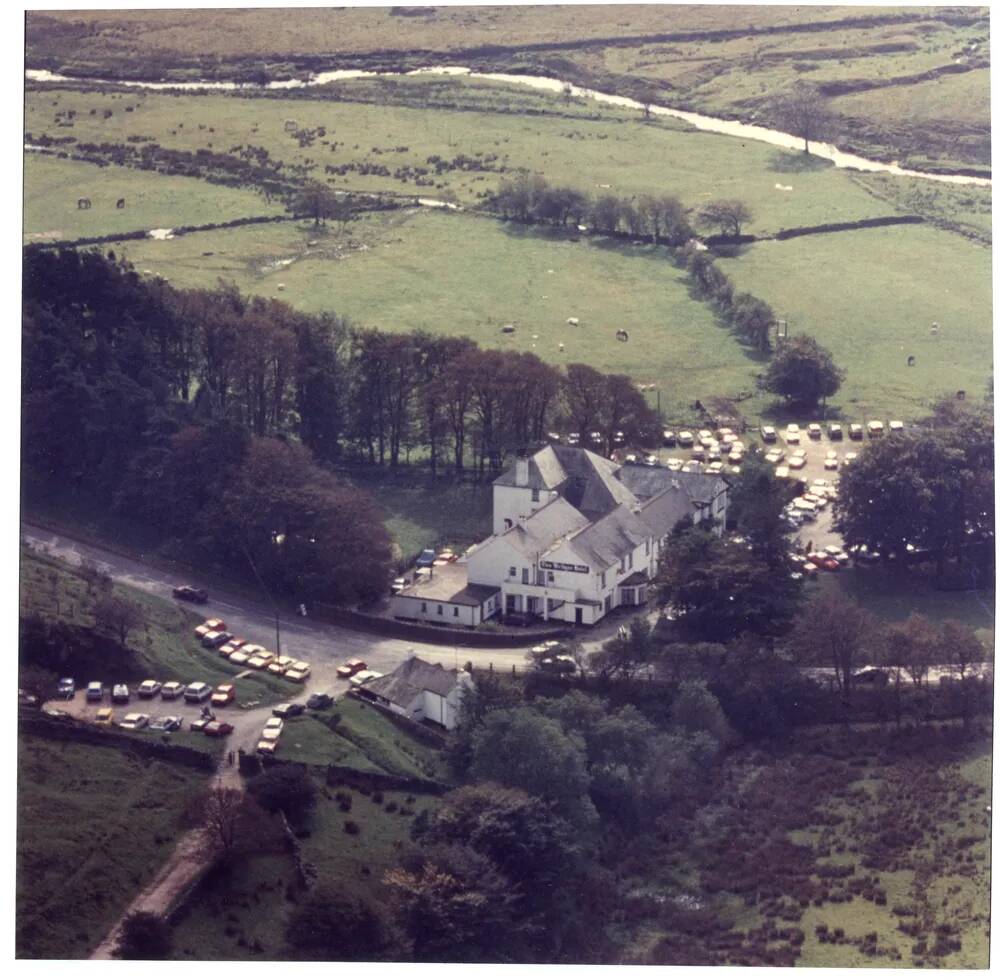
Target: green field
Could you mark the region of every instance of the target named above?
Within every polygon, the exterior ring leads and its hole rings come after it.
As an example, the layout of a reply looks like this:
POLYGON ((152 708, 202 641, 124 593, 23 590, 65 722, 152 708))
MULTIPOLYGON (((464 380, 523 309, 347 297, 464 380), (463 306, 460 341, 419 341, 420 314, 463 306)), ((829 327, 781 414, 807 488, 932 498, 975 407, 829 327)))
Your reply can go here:
POLYGON ((114 166, 100 167, 94 164, 55 158, 38 154, 25 154, 23 233, 25 241, 68 240, 142 230, 222 222, 244 217, 282 213, 283 209, 255 192, 209 184, 195 178, 172 176, 114 166), (79 198, 89 198, 92 208, 82 210, 77 207, 79 198), (118 210, 116 203, 119 198, 126 199, 126 207, 118 210))
MULTIPOLYGON (((173 679, 188 683, 196 679, 213 685, 226 682, 235 683, 238 702, 282 700, 298 690, 296 686, 262 672, 237 680, 233 677, 240 671, 214 652, 202 649, 192 630, 204 618, 175 604, 126 586, 115 585, 113 591, 135 603, 142 610, 145 626, 130 636, 127 644, 135 655, 136 673, 166 681, 173 679)), ((25 548, 21 552, 19 615, 38 615, 45 619, 90 627, 94 622, 92 612, 95 594, 77 568, 59 560, 25 548)), ((206 752, 210 746, 198 744, 206 752)), ((114 682, 112 678, 105 678, 106 683, 114 682)))
POLYGON ((22 734, 18 740, 17 932, 17 956, 33 958, 80 958, 88 954, 167 857, 182 829, 182 813, 206 782, 204 773, 158 761, 128 756, 119 749, 71 744, 22 734))
POLYGON ((453 79, 414 78, 396 82, 349 81, 332 86, 337 98, 372 98, 373 87, 408 93, 409 105, 285 98, 238 98, 215 94, 191 95, 30 90, 26 94, 25 130, 36 139, 42 134, 97 143, 125 143, 130 136, 151 137, 163 147, 191 152, 207 149, 228 154, 242 146, 262 147, 288 171, 293 165, 336 188, 438 195, 450 191, 463 203, 473 203, 498 184, 504 173, 521 167, 596 195, 604 188, 623 196, 646 193, 671 193, 693 208, 715 198, 740 197, 756 215, 746 229, 755 234, 786 228, 881 216, 894 211, 853 183, 846 172, 824 166, 802 170, 799 155, 759 143, 695 131, 670 120, 642 121, 641 113, 585 104, 599 119, 565 118, 561 98, 493 86, 511 109, 548 106, 547 114, 528 115, 480 110, 482 84, 453 79), (434 169, 427 161, 434 154, 449 162, 461 155, 481 160, 467 169, 447 169, 424 188, 414 184, 412 174, 396 174, 401 167, 434 169), (449 89, 454 100, 472 99, 470 111, 426 108, 424 90, 449 89), (292 119, 301 131, 325 127, 326 135, 303 147, 284 124, 292 119), (326 175, 325 166, 387 167, 389 176, 352 170, 342 175, 326 175), (77 112, 71 126, 58 125, 57 113, 77 112), (777 183, 794 187, 790 192, 775 188, 777 183))
POLYGON ((892 414, 908 420, 924 415, 936 398, 965 388, 974 398, 983 395, 992 370, 991 251, 956 236, 925 226, 900 226, 755 244, 738 258, 720 262, 736 285, 764 299, 788 322, 790 333, 810 333, 832 352, 835 362, 847 370, 847 380, 833 401, 847 418, 882 418, 892 414), (936 338, 930 333, 933 320, 941 325, 936 338), (907 367, 908 356, 917 358, 914 367, 907 367))

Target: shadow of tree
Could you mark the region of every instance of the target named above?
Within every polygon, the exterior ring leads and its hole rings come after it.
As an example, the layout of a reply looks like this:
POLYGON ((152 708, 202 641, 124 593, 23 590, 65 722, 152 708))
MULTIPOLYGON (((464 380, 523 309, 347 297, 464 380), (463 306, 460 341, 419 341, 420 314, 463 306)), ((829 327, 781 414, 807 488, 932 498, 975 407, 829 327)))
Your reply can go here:
POLYGON ((772 172, 783 173, 804 173, 820 171, 835 167, 832 162, 814 155, 801 152, 778 151, 771 156, 768 167, 772 172))

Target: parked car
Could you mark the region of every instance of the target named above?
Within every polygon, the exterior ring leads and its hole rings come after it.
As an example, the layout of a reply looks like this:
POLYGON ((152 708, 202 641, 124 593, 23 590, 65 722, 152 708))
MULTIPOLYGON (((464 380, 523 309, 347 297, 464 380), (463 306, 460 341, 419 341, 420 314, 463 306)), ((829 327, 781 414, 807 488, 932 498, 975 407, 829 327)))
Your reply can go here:
POLYGON ((419 568, 432 568, 437 556, 435 551, 432 549, 424 549, 418 557, 415 564, 419 568))
POLYGON ((822 437, 822 427, 817 423, 810 423, 807 427, 807 432, 810 438, 819 439, 822 437))
POLYGON ((113 686, 111 699, 114 704, 128 703, 130 699, 129 687, 125 684, 117 684, 113 686))
POLYGON ((102 682, 98 681, 88 682, 86 693, 86 700, 90 702, 103 700, 104 689, 102 682))
POLYGON ((840 567, 839 563, 833 558, 823 553, 810 553, 807 557, 810 562, 822 570, 831 571, 837 571, 840 567))
POLYGON ((221 656, 228 658, 234 653, 246 645, 246 641, 242 638, 234 637, 219 647, 218 650, 221 656))
POLYGON ((777 439, 777 430, 772 426, 765 425, 760 428, 762 440, 766 443, 774 443, 777 439))
POLYGON ((575 662, 571 656, 563 654, 550 657, 545 657, 538 662, 538 668, 545 672, 560 674, 571 674, 576 672, 577 666, 575 662))
POLYGON ((208 649, 216 649, 221 647, 234 638, 233 634, 223 631, 211 631, 204 635, 201 639, 202 646, 208 649))
POLYGON ((199 639, 205 636, 207 633, 223 631, 227 628, 225 622, 217 618, 212 618, 204 622, 195 628, 194 632, 199 639))
POLYGON ((352 686, 360 687, 370 681, 384 676, 382 673, 371 670, 362 670, 354 675, 349 682, 352 686))
POLYGON ((839 462, 836 455, 831 456, 829 454, 824 460, 824 469, 828 471, 837 471, 839 468, 839 462))
POLYGON ((884 433, 884 427, 882 422, 878 420, 869 420, 867 427, 869 438, 880 438, 884 433))
POLYGON ((665 447, 672 448, 677 445, 677 435, 671 430, 663 430, 662 436, 663 438, 663 444, 665 447))
POLYGON ((187 585, 182 585, 173 588, 172 592, 174 597, 181 600, 193 602, 199 604, 204 604, 208 602, 208 594, 205 589, 197 588, 187 585))
POLYGON ((614 431, 612 440, 615 445, 622 445, 625 440, 624 432, 620 431, 614 431))
POLYGON ((256 752, 259 754, 268 755, 272 755, 276 754, 278 747, 277 741, 262 740, 257 743, 256 752))
POLYGON ((828 435, 831 440, 842 440, 844 435, 842 426, 837 423, 830 423, 827 429, 828 435))
POLYGON ((213 692, 210 699, 212 705, 222 707, 235 702, 236 698, 236 692, 234 684, 219 684, 213 692))
POLYGON ((782 461, 785 455, 784 450, 779 448, 775 448, 770 450, 765 454, 764 459, 769 463, 776 465, 782 461))
POLYGON ((845 465, 850 465, 857 459, 858 455, 856 452, 847 452, 844 457, 843 461, 845 465))
POLYGON ((193 703, 201 703, 211 698, 212 690, 211 686, 203 682, 194 682, 186 686, 184 693, 184 698, 186 702, 193 703))
POLYGON ((684 464, 683 458, 671 457, 667 459, 665 466, 670 470, 674 472, 680 471, 684 464))
POLYGON ((272 709, 272 713, 277 717, 281 719, 295 717, 304 714, 305 706, 300 703, 284 703, 276 706, 272 709))
POLYGON ((319 692, 311 694, 306 703, 307 708, 315 710, 323 710, 330 707, 334 702, 333 697, 327 693, 323 692, 319 692))
POLYGON ((863 439, 864 430, 861 424, 857 423, 850 423, 848 431, 849 438, 852 440, 859 441, 863 439))
POLYGON ((184 685, 180 682, 174 681, 170 681, 163 684, 160 693, 162 700, 174 700, 181 696, 184 692, 184 685))
POLYGON ((252 656, 264 649, 254 644, 245 644, 228 657, 230 663, 239 666, 245 665, 252 656))
POLYGON ((407 587, 407 581, 405 577, 398 577, 393 580, 391 587, 391 593, 395 595, 403 590, 407 587))
POLYGON ((202 733, 208 736, 219 737, 229 736, 234 730, 233 725, 227 722, 214 720, 208 722, 202 730, 202 733))
POLYGON ((905 427, 903 422, 900 420, 890 420, 888 426, 890 434, 903 432, 905 427))
POLYGON ((779 478, 790 478, 789 465, 778 465, 775 470, 775 476, 779 478))
POLYGON ((151 699, 162 690, 162 684, 155 680, 149 680, 144 680, 139 686, 137 690, 138 697, 142 699, 151 699))
POLYGON ((284 723, 281 718, 271 717, 266 723, 262 732, 261 740, 277 741, 280 737, 283 730, 284 723))
POLYGON ((578 444, 580 440, 580 434, 576 432, 570 432, 567 436, 567 443, 572 446, 574 446, 578 444))
POLYGON ((807 460, 805 456, 797 456, 797 455, 790 458, 787 463, 788 468, 796 470, 804 468, 807 460))
POLYGON ((367 664, 363 661, 357 658, 352 658, 337 668, 337 676, 344 679, 350 678, 359 671, 367 669, 367 664))
POLYGON ((278 676, 282 676, 286 673, 288 669, 292 667, 295 662, 293 657, 282 655, 269 663, 266 668, 268 672, 278 676))
POLYGON ((193 732, 202 732, 209 723, 210 719, 202 717, 190 721, 189 730, 193 732))
POLYGON ((57 691, 60 696, 66 699, 72 699, 75 695, 75 681, 71 678, 61 678, 58 683, 57 691))
POLYGON ((114 721, 114 712, 112 708, 108 707, 102 707, 96 712, 95 719, 95 724, 108 726, 112 725, 114 721))
POLYGON ((130 730, 139 730, 146 727, 149 722, 149 716, 141 713, 128 713, 119 724, 119 728, 130 730))
POLYGON ((303 683, 307 680, 311 673, 311 668, 308 664, 302 667, 295 665, 287 670, 284 675, 285 679, 298 683, 303 683))
POLYGON ((253 669, 260 670, 264 669, 277 658, 273 652, 265 649, 254 654, 247 662, 247 666, 253 669))
POLYGON ((678 432, 677 441, 679 446, 683 448, 691 448, 694 443, 694 436, 690 431, 685 430, 678 432))
POLYGON ((151 720, 148 727, 152 731, 156 731, 171 732, 180 730, 183 723, 183 718, 176 716, 163 716, 151 720))

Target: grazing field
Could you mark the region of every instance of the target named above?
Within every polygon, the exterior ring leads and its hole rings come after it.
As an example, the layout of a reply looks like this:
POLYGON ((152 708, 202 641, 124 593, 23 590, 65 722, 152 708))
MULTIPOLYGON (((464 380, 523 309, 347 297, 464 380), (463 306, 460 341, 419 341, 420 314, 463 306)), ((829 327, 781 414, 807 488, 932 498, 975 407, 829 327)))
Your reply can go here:
MULTIPOLYGON (((120 680, 132 682, 151 677, 162 680, 180 680, 183 684, 198 680, 214 685, 226 682, 235 683, 238 701, 275 701, 299 690, 296 686, 264 672, 256 672, 249 677, 233 680, 239 670, 216 653, 202 648, 192 630, 204 617, 178 605, 121 585, 114 585, 111 592, 132 602, 141 610, 144 625, 130 635, 126 644, 133 655, 133 664, 120 680)), ((76 567, 24 547, 21 554, 19 611, 22 617, 36 615, 47 621, 86 627, 94 626, 93 606, 99 592, 76 567)), ((210 748, 203 739, 197 746, 206 751, 210 748)), ((104 677, 105 684, 116 683, 116 678, 104 677)))
POLYGON ((882 418, 892 414, 908 420, 925 415, 934 400, 963 388, 976 398, 984 393, 992 370, 991 251, 940 230, 924 226, 901 226, 754 244, 736 258, 719 263, 738 287, 762 298, 788 321, 790 333, 811 334, 830 350, 836 363, 847 370, 846 382, 833 401, 847 419, 882 418), (930 329, 934 321, 941 325, 936 337, 930 329), (916 364, 908 368, 907 360, 912 354, 916 364))
POLYGON ((30 958, 85 958, 169 854, 182 830, 182 818, 186 808, 205 784, 205 773, 149 759, 141 760, 116 749, 53 741, 23 734, 18 738, 18 796, 16 956, 30 958))
POLYGON ((133 231, 222 222, 244 217, 282 213, 283 209, 251 191, 213 185, 191 177, 170 176, 116 166, 99 167, 91 163, 67 160, 32 153, 25 155, 23 233, 25 241, 70 240, 133 231), (90 209, 79 209, 78 201, 85 198, 91 201, 90 209), (121 210, 115 206, 122 197, 127 204, 121 210))
POLYGON ((854 184, 847 173, 761 143, 695 131, 678 122, 584 103, 591 118, 566 118, 562 98, 492 86, 509 109, 548 107, 542 115, 482 110, 482 84, 455 79, 416 78, 395 82, 349 81, 329 86, 331 99, 365 98, 364 102, 311 98, 236 98, 232 96, 34 89, 26 93, 25 129, 35 141, 44 134, 56 138, 72 137, 82 143, 126 143, 131 136, 153 140, 166 149, 194 153, 203 150, 238 156, 250 146, 264 150, 289 178, 306 176, 327 181, 332 188, 439 196, 450 191, 461 203, 475 203, 496 187, 503 175, 521 167, 595 195, 605 188, 619 195, 671 193, 693 208, 715 198, 738 197, 755 213, 745 230, 762 234, 793 227, 882 216, 895 211, 854 184), (446 91, 459 108, 468 97, 474 104, 469 110, 427 108, 426 90, 446 91), (384 104, 379 89, 408 105, 384 104), (285 131, 286 119, 295 122, 297 131, 285 131), (302 141, 297 133, 314 132, 302 141))
POLYGON ((687 834, 678 834, 652 874, 636 863, 630 883, 647 896, 664 895, 655 919, 637 935, 631 958, 650 963, 749 963, 768 951, 805 967, 909 967, 986 968, 989 956, 991 733, 966 738, 959 726, 929 726, 913 729, 802 730, 796 733, 794 747, 762 745, 737 750, 725 761, 722 790, 687 834))

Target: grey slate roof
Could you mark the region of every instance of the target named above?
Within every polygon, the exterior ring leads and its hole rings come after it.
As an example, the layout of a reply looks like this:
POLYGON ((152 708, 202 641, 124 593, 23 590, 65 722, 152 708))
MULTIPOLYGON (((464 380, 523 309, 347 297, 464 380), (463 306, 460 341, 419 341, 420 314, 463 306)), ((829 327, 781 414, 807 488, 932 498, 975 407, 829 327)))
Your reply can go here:
POLYGON ((458 683, 456 670, 449 670, 438 664, 431 664, 415 656, 401 663, 392 673, 368 682, 364 688, 386 700, 404 707, 409 706, 425 689, 443 697, 447 697, 458 683))
POLYGON ((676 484, 684 491, 690 500, 706 503, 712 500, 729 484, 721 475, 676 471, 672 471, 662 466, 649 466, 633 464, 624 464, 617 470, 617 479, 638 498, 650 498, 663 490, 676 484))
POLYGON ((603 568, 615 563, 645 540, 656 535, 655 531, 630 507, 623 504, 590 525, 573 536, 569 543, 571 549, 590 565, 603 568))
POLYGON ((555 542, 587 526, 588 520, 583 514, 562 497, 558 497, 535 512, 526 520, 501 533, 498 537, 502 537, 510 543, 521 553, 527 556, 533 556, 548 550, 555 542))

